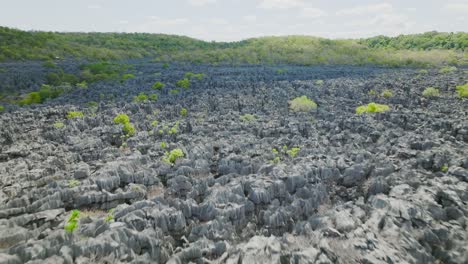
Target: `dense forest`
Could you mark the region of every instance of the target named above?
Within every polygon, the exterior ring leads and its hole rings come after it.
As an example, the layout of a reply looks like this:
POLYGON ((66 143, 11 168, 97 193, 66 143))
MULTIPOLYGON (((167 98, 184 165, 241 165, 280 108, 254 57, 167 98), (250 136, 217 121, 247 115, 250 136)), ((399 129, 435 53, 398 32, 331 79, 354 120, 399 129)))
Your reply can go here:
POLYGON ((465 51, 468 46, 468 33, 445 33, 431 32, 414 35, 403 35, 396 37, 380 36, 366 39, 354 40, 335 40, 306 36, 267 37, 255 38, 237 42, 208 42, 182 36, 140 33, 67 33, 28 31, 23 31, 5 27, 0 27, 0 61, 23 60, 51 60, 72 58, 92 61, 107 60, 116 60, 138 58, 151 58, 155 61, 166 62, 179 62, 225 64, 241 64, 245 63, 256 64, 295 64, 299 65, 340 64, 358 65, 373 64, 392 66, 424 66, 449 64, 454 65, 463 65, 468 64, 468 59, 465 51))

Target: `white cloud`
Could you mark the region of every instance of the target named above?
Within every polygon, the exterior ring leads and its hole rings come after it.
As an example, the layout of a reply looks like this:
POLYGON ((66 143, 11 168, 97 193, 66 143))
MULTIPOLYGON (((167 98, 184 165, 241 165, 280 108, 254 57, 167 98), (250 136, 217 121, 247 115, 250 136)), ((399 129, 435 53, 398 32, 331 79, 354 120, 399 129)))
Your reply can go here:
POLYGON ((96 4, 90 4, 92 5, 88 5, 87 8, 90 9, 99 9, 102 7, 100 5, 96 4))
POLYGON ((445 5, 445 9, 450 10, 448 11, 459 12, 468 13, 468 3, 451 3, 453 4, 449 4, 445 5))
POLYGON ((337 11, 337 15, 343 16, 341 15, 353 15, 355 16, 368 14, 383 13, 393 12, 393 7, 391 4, 387 3, 379 3, 381 4, 376 4, 361 6, 357 6, 353 8, 344 9, 337 11))
POLYGON ((188 0, 188 2, 190 5, 197 6, 204 6, 208 4, 216 3, 218 1, 216 0, 188 0))
POLYGON ((324 11, 324 10, 316 8, 303 8, 301 12, 301 17, 308 18, 317 18, 327 16, 327 12, 324 11))
POLYGON ((265 9, 287 9, 304 6, 304 0, 262 0, 258 7, 265 9))
POLYGON ((257 21, 257 17, 254 15, 246 15, 248 16, 244 16, 243 19, 244 21, 251 22, 255 22, 257 21))
POLYGON ((209 19, 208 21, 210 24, 217 25, 227 25, 228 23, 228 21, 224 19, 220 18, 211 18, 213 19, 209 19))

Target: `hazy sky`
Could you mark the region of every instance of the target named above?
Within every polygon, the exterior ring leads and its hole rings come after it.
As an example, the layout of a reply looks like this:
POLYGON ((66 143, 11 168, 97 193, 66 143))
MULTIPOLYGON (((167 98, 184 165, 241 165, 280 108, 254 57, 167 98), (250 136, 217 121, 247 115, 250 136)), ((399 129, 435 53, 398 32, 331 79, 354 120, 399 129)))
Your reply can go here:
POLYGON ((353 38, 380 35, 392 35, 430 31, 468 31, 468 0, 390 0, 384 1, 366 0, 195 0, 77 0, 0 0, 0 25, 30 30, 65 31, 136 32, 166 33, 184 35, 206 40, 228 41, 268 35, 312 35, 333 38, 353 38))

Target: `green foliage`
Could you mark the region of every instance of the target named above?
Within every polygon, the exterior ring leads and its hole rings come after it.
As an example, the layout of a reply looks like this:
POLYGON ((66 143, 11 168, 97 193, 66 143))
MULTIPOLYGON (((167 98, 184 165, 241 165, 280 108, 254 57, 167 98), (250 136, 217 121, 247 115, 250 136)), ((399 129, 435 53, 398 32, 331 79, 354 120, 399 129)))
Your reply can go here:
POLYGON ((316 85, 321 86, 325 83, 324 82, 323 80, 317 80, 315 83, 316 85))
POLYGON ((104 221, 107 223, 113 221, 114 219, 114 218, 113 214, 115 209, 110 209, 109 212, 104 221))
POLYGON ((4 111, 5 107, 1 105, 0 106, 0 112, 4 111))
POLYGON ((81 77, 86 81, 90 83, 98 81, 107 80, 124 80, 135 77, 133 74, 123 74, 130 66, 126 64, 121 64, 106 62, 98 62, 100 63, 85 64, 80 66, 81 70, 81 77))
POLYGON ((121 81, 126 81, 126 80, 135 78, 135 75, 130 73, 129 73, 122 75, 121 79, 123 80, 121 81))
POLYGON ((61 129, 65 127, 65 124, 62 122, 56 122, 55 121, 54 126, 56 129, 61 129))
POLYGON ((82 81, 82 82, 76 84, 77 87, 80 88, 84 89, 88 88, 88 85, 86 81, 82 81))
POLYGON ((428 74, 428 70, 424 69, 422 69, 418 71, 418 73, 424 75, 424 74, 428 74))
POLYGON ((130 123, 130 120, 127 114, 118 114, 114 119, 114 123, 119 124, 125 124, 130 123))
POLYGON ((376 91, 372 89, 372 91, 371 89, 368 93, 368 95, 373 96, 374 96, 378 93, 376 91))
POLYGON ((52 69, 57 68, 57 66, 53 61, 49 60, 48 60, 44 62, 43 65, 46 68, 52 69))
POLYGON ((158 121, 157 120, 153 120, 151 123, 151 126, 155 127, 158 126, 158 121))
POLYGON ((68 112, 66 117, 68 118, 66 119, 82 118, 85 116, 83 112, 77 111, 70 111, 71 112, 68 112))
POLYGON ((134 125, 130 123, 127 123, 123 125, 123 131, 126 135, 131 136, 133 136, 135 133, 135 129, 134 125))
POLYGON ((172 135, 173 134, 177 134, 178 132, 178 128, 180 123, 178 122, 176 122, 172 128, 168 131, 168 134, 172 135))
POLYGON ((181 116, 186 116, 187 114, 187 109, 186 108, 182 108, 180 112, 181 116))
POLYGON ((445 164, 441 167, 441 171, 445 173, 447 172, 449 168, 447 164, 445 164))
POLYGON ((99 104, 98 103, 94 101, 91 101, 87 103, 87 106, 93 108, 97 108, 99 104))
POLYGON ((381 96, 385 98, 389 98, 393 97, 393 92, 389 90, 384 90, 381 94, 381 96))
MULTIPOLYGON (((393 37, 380 36, 372 38, 357 40, 333 40, 304 36, 266 37, 228 43, 218 42, 206 42, 186 37, 158 34, 136 33, 61 33, 30 31, 23 31, 4 27, 0 27, 0 60, 49 60, 55 57, 84 59, 90 61, 114 61, 132 58, 143 58, 154 57, 156 62, 165 62, 162 66, 165 69, 169 67, 168 61, 183 62, 223 64, 239 64, 243 63, 258 64, 298 64, 303 65, 334 64, 338 65, 347 64, 357 65, 374 64, 393 66, 425 66, 429 64, 440 65, 450 63, 461 64, 466 63, 466 56, 462 53, 468 46, 468 33, 447 33, 429 32, 422 34, 393 37)), ((87 81, 92 80, 106 79, 110 74, 96 74, 88 75, 84 74, 87 81)), ((118 79, 124 72, 114 77, 118 79)))
POLYGON ((18 102, 20 106, 35 104, 39 104, 42 103, 42 99, 39 92, 32 92, 28 94, 27 93, 26 97, 18 102))
POLYGON ((300 150, 300 148, 296 147, 294 147, 289 150, 287 150, 287 154, 292 158, 295 158, 298 154, 300 150))
POLYGON ((174 164, 178 158, 181 158, 185 156, 185 155, 181 149, 175 149, 173 150, 165 153, 165 157, 163 157, 163 160, 164 162, 174 164))
POLYGON ((170 94, 178 94, 180 91, 177 89, 172 89, 168 92, 170 92, 170 94))
POLYGON ((254 115, 250 114, 245 114, 243 115, 242 115, 239 117, 242 122, 251 122, 256 120, 256 117, 254 115))
POLYGON ((306 96, 301 96, 289 101, 289 105, 290 109, 294 112, 308 112, 316 108, 317 108, 317 104, 306 96))
POLYGON ((467 84, 459 86, 456 87, 456 90, 459 96, 459 97, 464 98, 468 98, 468 82, 467 84))
POLYGON ((429 97, 427 98, 435 97, 439 97, 440 95, 439 89, 433 87, 429 87, 425 89, 422 94, 425 97, 429 97))
POLYGON ((148 97, 148 98, 150 101, 154 101, 154 102, 158 100, 158 94, 150 94, 148 97))
POLYGON ((458 69, 457 68, 453 66, 448 66, 441 68, 439 71, 440 74, 446 74, 454 72, 458 69))
POLYGON ((374 103, 369 103, 368 105, 360 106, 357 109, 356 107, 356 112, 357 114, 370 113, 375 113, 384 112, 390 110, 390 107, 386 105, 374 103))
POLYGON ((272 161, 271 159, 271 163, 276 164, 280 163, 281 160, 279 156, 276 156, 272 161))
POLYGON ((176 85, 178 88, 189 89, 191 84, 189 79, 185 78, 185 79, 180 80, 176 82, 176 85))
POLYGON ((68 186, 71 188, 73 188, 81 184, 80 181, 76 180, 71 180, 68 182, 68 186))
POLYGON ((73 210, 71 213, 71 214, 64 227, 64 229, 68 232, 73 233, 74 231, 78 226, 78 220, 80 216, 80 211, 78 210, 73 210))
POLYGON ((163 89, 165 87, 165 83, 164 85, 163 83, 158 81, 159 82, 155 82, 152 87, 152 89, 159 90, 163 89))
POLYGON ((164 149, 168 146, 167 145, 166 142, 161 142, 160 145, 161 148, 164 149))
POLYGON ((163 69, 167 69, 171 66, 167 63, 164 63, 162 66, 163 69))
POLYGON ((135 102, 143 102, 148 101, 149 98, 148 97, 145 93, 142 92, 140 93, 136 96, 135 95, 133 99, 134 101, 135 102))
POLYGON ((44 102, 44 101, 48 99, 52 99, 57 97, 65 91, 61 88, 57 87, 53 87, 49 85, 42 85, 39 91, 32 92, 28 94, 22 99, 17 102, 21 106, 35 104, 40 104, 44 102))
POLYGON ((194 78, 198 80, 202 80, 205 75, 201 73, 197 74, 191 72, 187 72, 184 76, 184 80, 189 80, 194 78))

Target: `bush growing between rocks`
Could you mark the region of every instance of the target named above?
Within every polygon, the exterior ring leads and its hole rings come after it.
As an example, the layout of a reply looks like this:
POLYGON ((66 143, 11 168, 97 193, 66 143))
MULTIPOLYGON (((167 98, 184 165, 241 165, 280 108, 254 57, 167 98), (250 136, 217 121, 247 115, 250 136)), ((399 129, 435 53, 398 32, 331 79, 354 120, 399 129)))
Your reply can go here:
POLYGON ((154 83, 152 87, 152 89, 159 90, 163 89, 165 87, 165 83, 164 85, 163 83, 158 81, 159 82, 154 83))
POLYGON ((123 80, 121 81, 126 81, 126 80, 135 78, 135 75, 133 74, 128 73, 123 75, 122 75, 121 79, 123 80))
POLYGON ((78 210, 73 210, 71 213, 71 214, 64 227, 64 229, 68 232, 73 233, 74 231, 78 226, 78 220, 80 216, 80 211, 78 210))
POLYGON ((429 87, 424 90, 422 95, 425 97, 429 98, 434 97, 439 97, 440 95, 439 89, 433 87, 429 87))
POLYGON ((390 107, 387 105, 380 104, 374 103, 369 103, 368 105, 360 106, 356 108, 356 112, 357 114, 370 113, 375 113, 384 112, 390 110, 390 107))
POLYGON ((149 98, 148 97, 145 93, 142 92, 140 93, 136 96, 135 95, 133 99, 134 101, 135 102, 143 102, 148 101, 149 98))
POLYGON ((428 74, 428 70, 422 69, 417 72, 420 74, 428 74))
POLYGON ((56 122, 55 121, 54 126, 56 129, 61 129, 65 127, 65 124, 62 122, 56 122))
POLYGON ((71 180, 68 182, 68 186, 71 188, 73 188, 81 184, 80 181, 76 180, 71 180))
POLYGON ((298 154, 300 150, 300 148, 296 147, 294 147, 292 148, 286 152, 291 158, 295 158, 298 154))
POLYGON ((84 113, 79 111, 72 111, 68 112, 68 113, 66 117, 68 118, 66 119, 82 118, 84 117, 84 113))
POLYGON ((256 117, 254 115, 250 114, 245 114, 240 116, 240 120, 243 122, 249 122, 256 121, 256 117))
POLYGON ((321 86, 325 83, 324 82, 323 80, 317 80, 315 83, 316 85, 321 86))
POLYGON ((308 112, 316 108, 317 108, 317 104, 306 96, 301 96, 289 101, 290 109, 294 112, 308 112))
POLYGON ((163 157, 163 161, 167 163, 174 164, 178 158, 181 158, 185 156, 185 155, 181 149, 175 149, 173 150, 165 153, 165 157, 163 157))
POLYGON ((458 92, 459 97, 464 98, 468 98, 468 83, 466 84, 461 86, 457 86, 456 88, 457 94, 458 92))
POLYGON ((165 149, 167 146, 166 142, 161 142, 160 145, 161 148, 165 149))
POLYGON ((189 80, 193 78, 195 78, 199 80, 202 80, 205 75, 201 73, 197 74, 191 72, 187 72, 184 77, 184 79, 189 79, 189 80))
POLYGON ((3 112, 5 108, 4 107, 4 106, 0 105, 0 113, 2 110, 3 112))
POLYGON ((448 66, 441 68, 439 71, 440 74, 446 74, 454 72, 458 69, 457 68, 453 66, 448 66))
POLYGON ((171 91, 170 89, 170 94, 178 94, 180 91, 177 89, 172 89, 171 91))
POLYGON ((88 88, 87 82, 86 81, 82 81, 82 82, 76 84, 77 87, 80 88, 84 89, 88 88))
POLYGON ((187 109, 186 108, 182 108, 180 112, 181 116, 186 116, 187 114, 187 109))
POLYGON ((148 98, 150 101, 154 101, 154 102, 158 100, 158 94, 150 94, 148 98))
POLYGON ((114 119, 114 123, 123 125, 123 127, 122 131, 128 136, 133 136, 135 133, 135 127, 130 122, 128 115, 124 114, 118 114, 114 119))
POLYGON ((393 97, 393 93, 389 90, 384 90, 381 94, 381 96, 385 98, 389 98, 393 97))
POLYGON ((368 93, 368 95, 373 96, 377 95, 377 92, 376 91, 372 89, 372 91, 371 89, 368 93))
POLYGON ((185 79, 180 80, 176 82, 176 86, 180 88, 187 89, 189 89, 191 84, 189 79, 185 78, 185 79))

